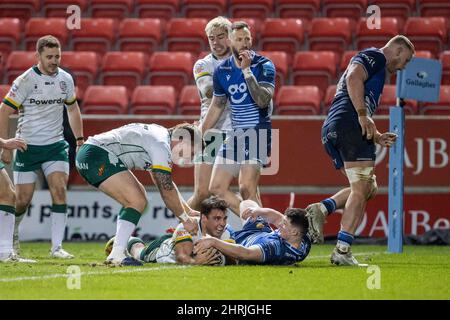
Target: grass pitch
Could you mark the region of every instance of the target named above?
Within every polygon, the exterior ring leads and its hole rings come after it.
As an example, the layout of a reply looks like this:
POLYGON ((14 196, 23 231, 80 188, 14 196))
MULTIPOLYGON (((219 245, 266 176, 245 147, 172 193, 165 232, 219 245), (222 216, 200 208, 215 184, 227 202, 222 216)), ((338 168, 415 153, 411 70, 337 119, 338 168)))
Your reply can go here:
POLYGON ((14 264, 0 263, 0 300, 9 299, 162 299, 166 300, 185 299, 211 299, 215 300, 266 299, 270 300, 287 299, 450 299, 450 246, 405 246, 403 254, 388 254, 385 246, 370 246, 354 245, 353 251, 360 262, 379 267, 379 289, 377 289, 376 274, 371 268, 361 267, 335 267, 330 264, 329 258, 333 245, 314 245, 307 260, 295 266, 243 266, 209 267, 148 264, 143 267, 130 267, 112 268, 102 265, 104 258, 103 243, 66 243, 65 248, 76 256, 75 260, 63 261, 48 258, 49 243, 22 243, 23 256, 40 260, 37 264, 14 264), (68 268, 71 264, 79 266, 81 273, 79 289, 68 289, 68 284, 76 287, 77 281, 68 277, 68 268))

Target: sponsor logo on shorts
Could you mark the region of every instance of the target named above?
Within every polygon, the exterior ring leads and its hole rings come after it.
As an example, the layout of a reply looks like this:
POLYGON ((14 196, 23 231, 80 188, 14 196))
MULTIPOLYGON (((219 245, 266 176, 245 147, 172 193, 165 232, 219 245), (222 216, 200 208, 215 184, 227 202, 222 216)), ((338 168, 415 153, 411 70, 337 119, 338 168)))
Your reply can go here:
POLYGON ((24 167, 25 166, 24 163, 16 162, 16 166, 19 167, 24 167))
POLYGON ((84 170, 88 170, 89 168, 87 163, 81 163, 77 161, 76 162, 76 167, 79 169, 84 170))

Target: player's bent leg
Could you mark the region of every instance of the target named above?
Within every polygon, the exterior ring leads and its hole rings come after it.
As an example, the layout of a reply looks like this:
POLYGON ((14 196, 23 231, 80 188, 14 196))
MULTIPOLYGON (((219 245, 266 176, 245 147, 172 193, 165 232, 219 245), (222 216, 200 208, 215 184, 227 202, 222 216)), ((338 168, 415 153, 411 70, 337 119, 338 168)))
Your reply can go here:
MULTIPOLYGON (((229 190, 229 188, 235 176, 233 173, 237 172, 236 166, 239 165, 235 163, 231 164, 221 163, 216 161, 216 163, 213 168, 211 180, 209 185, 209 189, 210 193, 223 199, 229 204, 230 208, 235 214, 239 216, 239 207, 240 199, 236 195, 236 194, 229 190)), ((224 158, 220 158, 226 161, 224 158)))
POLYGON ((123 207, 120 212, 118 217, 116 234, 112 250, 107 258, 106 263, 110 265, 141 266, 142 263, 126 255, 127 242, 135 229, 147 204, 147 200, 144 188, 133 174, 129 171, 122 171, 111 176, 100 184, 99 189, 120 203, 123 207))
POLYGON ((194 194, 187 202, 190 207, 195 210, 200 210, 200 203, 209 197, 211 193, 209 191, 209 183, 210 183, 213 166, 212 164, 205 163, 195 164, 194 173, 194 194))
POLYGON ((239 177, 239 190, 243 200, 252 200, 258 203, 260 202, 257 194, 258 190, 258 186, 260 175, 260 164, 243 164, 241 167, 239 177))
POLYGON ((345 166, 347 175, 351 188, 350 194, 345 206, 344 213, 341 222, 341 229, 338 235, 338 241, 331 257, 331 263, 338 265, 347 265, 354 266, 359 264, 353 256, 350 248, 354 238, 354 234, 363 215, 367 200, 373 187, 373 182, 374 162, 370 161, 360 162, 346 163, 345 166))
POLYGON ((326 217, 338 209, 344 208, 351 191, 350 187, 341 190, 335 194, 331 197, 325 199, 320 202, 308 205, 306 209, 307 213, 307 217, 310 225, 309 233, 313 243, 324 243, 324 236, 323 229, 326 222, 326 217))

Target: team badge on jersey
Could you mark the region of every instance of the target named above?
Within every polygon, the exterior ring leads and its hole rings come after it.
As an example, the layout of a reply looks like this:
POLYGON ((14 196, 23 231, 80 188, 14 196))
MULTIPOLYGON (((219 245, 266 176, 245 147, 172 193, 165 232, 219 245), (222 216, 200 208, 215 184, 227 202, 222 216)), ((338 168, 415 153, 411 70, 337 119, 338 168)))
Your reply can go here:
POLYGON ((59 85, 61 89, 64 93, 67 91, 67 83, 64 81, 60 81, 59 85))

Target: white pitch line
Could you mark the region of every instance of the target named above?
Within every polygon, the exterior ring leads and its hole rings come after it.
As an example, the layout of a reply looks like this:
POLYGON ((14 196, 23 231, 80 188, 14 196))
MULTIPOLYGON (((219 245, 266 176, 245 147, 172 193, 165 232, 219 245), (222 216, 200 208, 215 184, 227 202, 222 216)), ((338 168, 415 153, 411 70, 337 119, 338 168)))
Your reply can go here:
MULTIPOLYGON (((127 269, 119 270, 115 270, 111 272, 81 272, 79 276, 103 275, 107 275, 123 273, 133 273, 142 272, 157 271, 169 269, 182 269, 190 267, 188 266, 168 266, 164 267, 146 268, 127 269)), ((59 278, 63 278, 73 275, 71 274, 52 274, 54 275, 32 276, 28 277, 8 278, 0 278, 0 282, 8 282, 29 281, 41 280, 59 278)))
MULTIPOLYGON (((353 253, 353 256, 359 256, 370 255, 385 254, 385 252, 363 252, 361 253, 353 253)), ((318 259, 329 258, 331 254, 330 255, 314 256, 308 257, 304 260, 318 259)))

